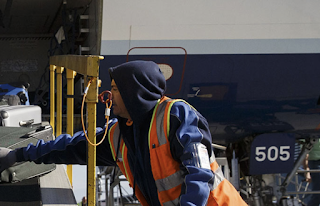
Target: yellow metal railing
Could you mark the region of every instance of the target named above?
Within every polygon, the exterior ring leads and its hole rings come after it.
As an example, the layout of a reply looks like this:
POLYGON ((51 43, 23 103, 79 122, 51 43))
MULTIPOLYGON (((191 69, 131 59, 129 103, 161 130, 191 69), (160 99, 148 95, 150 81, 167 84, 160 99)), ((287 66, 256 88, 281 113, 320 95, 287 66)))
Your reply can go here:
MULTIPOLYGON (((100 60, 102 60, 103 56, 91 56, 69 55, 62 55, 58 56, 54 56, 50 57, 50 123, 56 136, 60 135, 62 132, 62 74, 66 67, 67 87, 67 95, 74 95, 74 78, 77 73, 93 79, 86 98, 87 110, 87 122, 88 128, 87 128, 89 140, 95 144, 96 142, 96 104, 98 101, 98 81, 100 60), (55 72, 57 77, 57 90, 56 88, 57 103, 56 120, 57 124, 55 128, 55 72)), ((96 198, 96 147, 88 143, 87 176, 87 185, 88 205, 95 206, 96 198)), ((73 136, 74 103, 73 98, 67 98, 67 133, 73 136)), ((72 186, 72 165, 67 165, 67 173, 72 186)))
MULTIPOLYGON (((72 136, 73 136, 74 132, 74 98, 67 98, 67 123, 66 121, 67 126, 67 130, 66 132, 72 136)), ((70 69, 67 69, 66 73, 67 81, 67 95, 73 96, 74 94, 74 79, 76 75, 76 72, 70 69)), ((67 174, 69 178, 71 185, 73 185, 72 174, 72 165, 67 165, 67 174)))

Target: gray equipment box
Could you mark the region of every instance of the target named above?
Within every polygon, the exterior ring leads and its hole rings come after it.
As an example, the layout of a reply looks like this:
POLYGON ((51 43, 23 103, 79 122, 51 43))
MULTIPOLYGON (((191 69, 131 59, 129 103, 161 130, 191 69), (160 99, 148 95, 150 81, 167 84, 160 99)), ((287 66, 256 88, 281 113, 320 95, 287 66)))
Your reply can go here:
MULTIPOLYGON (((13 149, 25 147, 30 143, 35 145, 40 139, 46 142, 52 140, 53 140, 52 127, 49 125, 40 125, 42 126, 26 127, 0 127, 0 147, 4 147, 8 148, 13 149)), ((56 168, 55 164, 37 164, 33 162, 20 162, 7 169, 0 173, 0 192, 3 185, 2 183, 11 182, 19 182, 23 180, 42 175, 50 172, 56 168)), ((0 205, 2 205, 1 202, 0 200, 0 205)))
POLYGON ((28 127, 28 126, 41 124, 42 120, 42 114, 41 107, 40 107, 36 105, 18 105, 14 106, 0 106, 0 126, 11 127, 28 127))

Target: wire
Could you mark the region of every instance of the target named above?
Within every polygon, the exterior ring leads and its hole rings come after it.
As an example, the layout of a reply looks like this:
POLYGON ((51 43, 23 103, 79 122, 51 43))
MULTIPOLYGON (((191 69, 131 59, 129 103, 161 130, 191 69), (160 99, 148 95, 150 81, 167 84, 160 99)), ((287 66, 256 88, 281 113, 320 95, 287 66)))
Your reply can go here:
POLYGON ((106 112, 105 117, 107 121, 106 122, 106 126, 105 131, 103 137, 99 143, 92 143, 89 139, 86 132, 83 117, 83 112, 85 99, 87 95, 87 93, 93 79, 92 79, 89 81, 84 93, 81 108, 81 120, 83 131, 87 140, 89 144, 93 146, 97 146, 101 144, 104 140, 106 136, 108 128, 109 119, 111 106, 112 106, 112 100, 105 101, 106 107, 106 112), (108 102, 110 103, 108 106, 108 102))

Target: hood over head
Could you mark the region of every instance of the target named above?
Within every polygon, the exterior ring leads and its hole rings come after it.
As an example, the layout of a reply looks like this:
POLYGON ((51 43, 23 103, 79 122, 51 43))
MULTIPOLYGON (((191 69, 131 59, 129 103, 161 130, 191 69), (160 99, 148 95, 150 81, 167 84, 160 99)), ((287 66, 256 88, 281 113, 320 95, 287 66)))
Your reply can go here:
POLYGON ((151 61, 146 61, 138 60, 125 63, 115 67, 110 68, 109 71, 110 76, 115 82, 117 86, 126 107, 134 123, 138 123, 142 121, 147 113, 156 105, 158 100, 163 96, 166 88, 166 82, 164 77, 158 65, 151 61))

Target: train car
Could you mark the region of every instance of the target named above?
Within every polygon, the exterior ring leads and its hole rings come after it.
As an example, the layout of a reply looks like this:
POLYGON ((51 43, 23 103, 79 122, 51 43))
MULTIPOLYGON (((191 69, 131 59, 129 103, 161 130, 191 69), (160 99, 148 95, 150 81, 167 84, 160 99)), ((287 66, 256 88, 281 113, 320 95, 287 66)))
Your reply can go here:
MULTIPOLYGON (((283 195, 288 194, 287 187, 305 156, 319 136, 320 117, 319 98, 320 82, 318 78, 320 74, 320 15, 317 11, 320 3, 313 1, 304 2, 296 1, 246 1, 161 1, 157 2, 151 1, 127 2, 105 1, 103 5, 103 13, 101 47, 101 54, 106 58, 101 63, 100 77, 103 82, 102 90, 107 89, 109 82, 108 68, 124 62, 139 59, 154 61, 159 64, 167 80, 167 88, 166 95, 173 98, 182 98, 188 101, 206 117, 210 126, 213 143, 226 146, 226 151, 229 163, 236 159, 240 164, 240 172, 236 169, 232 174, 239 173, 247 182, 234 182, 245 195, 249 203, 256 205, 290 204, 282 199, 283 195), (287 175, 279 186, 272 180, 272 187, 265 182, 278 173, 287 175), (299 144, 302 140, 306 143, 301 152, 299 144), (244 187, 250 187, 250 192, 244 187)), ((292 201, 303 203, 295 198, 288 198, 292 201)), ((102 114, 98 122, 104 121, 102 114)))

